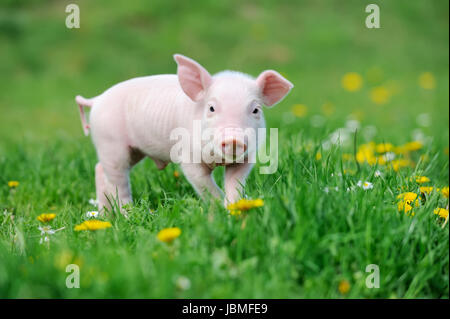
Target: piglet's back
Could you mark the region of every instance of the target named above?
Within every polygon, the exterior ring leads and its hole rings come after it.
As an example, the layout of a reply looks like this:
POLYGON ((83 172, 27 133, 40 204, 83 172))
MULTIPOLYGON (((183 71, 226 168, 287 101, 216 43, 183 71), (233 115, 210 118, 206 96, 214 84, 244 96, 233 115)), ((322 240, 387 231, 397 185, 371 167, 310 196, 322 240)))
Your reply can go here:
POLYGON ((149 153, 159 152, 168 147, 168 143, 172 129, 181 126, 188 116, 190 117, 194 108, 185 106, 192 103, 189 98, 185 95, 180 86, 176 75, 168 74, 135 78, 117 84, 107 90, 97 98, 91 113, 90 119, 93 136, 100 135, 109 139, 125 139, 127 144, 137 147, 149 153))

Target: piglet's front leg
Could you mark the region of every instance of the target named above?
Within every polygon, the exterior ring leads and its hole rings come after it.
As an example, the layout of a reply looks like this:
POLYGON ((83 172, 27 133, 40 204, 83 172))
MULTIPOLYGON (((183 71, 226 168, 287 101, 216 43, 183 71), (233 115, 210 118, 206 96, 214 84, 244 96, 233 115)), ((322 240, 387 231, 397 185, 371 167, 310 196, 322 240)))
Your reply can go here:
POLYGON ((205 165, 200 163, 182 163, 181 167, 185 176, 203 200, 209 194, 216 198, 223 198, 223 193, 221 189, 217 185, 214 180, 212 176, 212 170, 205 165))
POLYGON ((243 188, 245 185, 245 181, 253 166, 253 164, 249 163, 239 163, 225 167, 225 197, 224 204, 226 208, 229 204, 238 201, 243 193, 243 188))

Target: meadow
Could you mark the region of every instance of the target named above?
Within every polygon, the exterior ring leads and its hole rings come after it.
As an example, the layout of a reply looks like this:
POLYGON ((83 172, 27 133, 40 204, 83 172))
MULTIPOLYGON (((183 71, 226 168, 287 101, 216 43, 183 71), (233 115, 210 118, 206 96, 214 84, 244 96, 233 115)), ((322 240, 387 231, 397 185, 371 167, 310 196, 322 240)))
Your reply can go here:
MULTIPOLYGON (((380 1, 381 29, 366 29, 365 1, 203 1, 199 2, 139 1, 5 1, 0 5, 0 253, 0 298, 449 298, 449 43, 448 1, 380 1), (116 83, 137 76, 176 72, 173 53, 191 56, 213 73, 226 69, 238 70, 255 76, 265 69, 275 69, 296 85, 288 97, 275 107, 264 111, 268 127, 279 128, 278 170, 272 175, 258 174, 259 163, 249 176, 246 193, 250 199, 263 199, 264 205, 233 215, 218 203, 201 201, 175 163, 160 172, 149 159, 137 165, 131 175, 134 203, 127 208, 129 219, 116 211, 95 218, 110 223, 106 229, 80 231, 77 225, 93 218, 86 213, 96 210, 94 172, 96 156, 91 140, 83 135, 74 95, 95 96, 116 83), (65 5, 76 2, 80 7, 81 29, 66 29, 65 5), (66 288, 67 264, 78 264, 80 271, 80 288, 66 288), (367 265, 378 265, 380 275, 379 288, 367 288, 367 265), (159 231, 174 227, 182 232, 165 239, 159 231)), ((223 169, 215 170, 216 181, 222 183, 223 169)))

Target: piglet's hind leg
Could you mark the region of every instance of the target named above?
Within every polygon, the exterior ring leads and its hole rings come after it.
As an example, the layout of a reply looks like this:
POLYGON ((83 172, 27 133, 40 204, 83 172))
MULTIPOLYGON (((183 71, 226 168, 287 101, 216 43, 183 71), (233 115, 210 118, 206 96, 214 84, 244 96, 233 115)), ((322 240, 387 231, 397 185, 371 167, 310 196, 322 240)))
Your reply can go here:
POLYGON ((108 202, 108 206, 113 205, 115 201, 117 201, 122 213, 126 213, 121 207, 133 201, 132 200, 131 191, 129 181, 129 169, 121 168, 108 167, 102 164, 104 169, 105 175, 105 179, 106 189, 105 193, 107 197, 108 202))
MULTIPOLYGON (((132 201, 129 179, 129 172, 131 167, 132 161, 130 149, 126 147, 119 147, 116 145, 108 145, 102 144, 100 148, 97 149, 100 162, 96 167, 96 180, 97 194, 99 202, 99 208, 107 208, 111 209, 116 203, 121 207, 132 201)), ((120 212, 124 213, 123 208, 120 212)), ((133 157, 133 163, 135 160, 133 157)))
POLYGON ((102 165, 98 162, 95 167, 95 174, 96 194, 98 202, 98 211, 103 214, 105 207, 108 207, 108 202, 106 196, 105 197, 106 191, 106 186, 104 174, 102 165))
POLYGON ((101 163, 97 163, 95 169, 96 194, 98 201, 98 210, 102 215, 105 211, 105 209, 111 209, 111 204, 113 204, 114 200, 118 200, 121 206, 131 201, 131 194, 127 191, 128 185, 124 186, 119 184, 119 187, 110 183, 105 175, 103 167, 101 163), (119 195, 119 198, 116 196, 119 195))

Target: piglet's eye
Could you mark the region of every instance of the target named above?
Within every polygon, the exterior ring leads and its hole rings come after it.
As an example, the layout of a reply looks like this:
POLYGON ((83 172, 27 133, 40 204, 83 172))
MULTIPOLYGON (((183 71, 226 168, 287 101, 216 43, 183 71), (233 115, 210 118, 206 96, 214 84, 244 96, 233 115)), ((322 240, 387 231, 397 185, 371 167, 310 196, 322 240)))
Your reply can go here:
POLYGON ((255 108, 252 113, 254 114, 258 114, 259 110, 256 108, 255 108))
POLYGON ((213 106, 210 106, 209 110, 212 112, 216 111, 215 110, 213 106))

